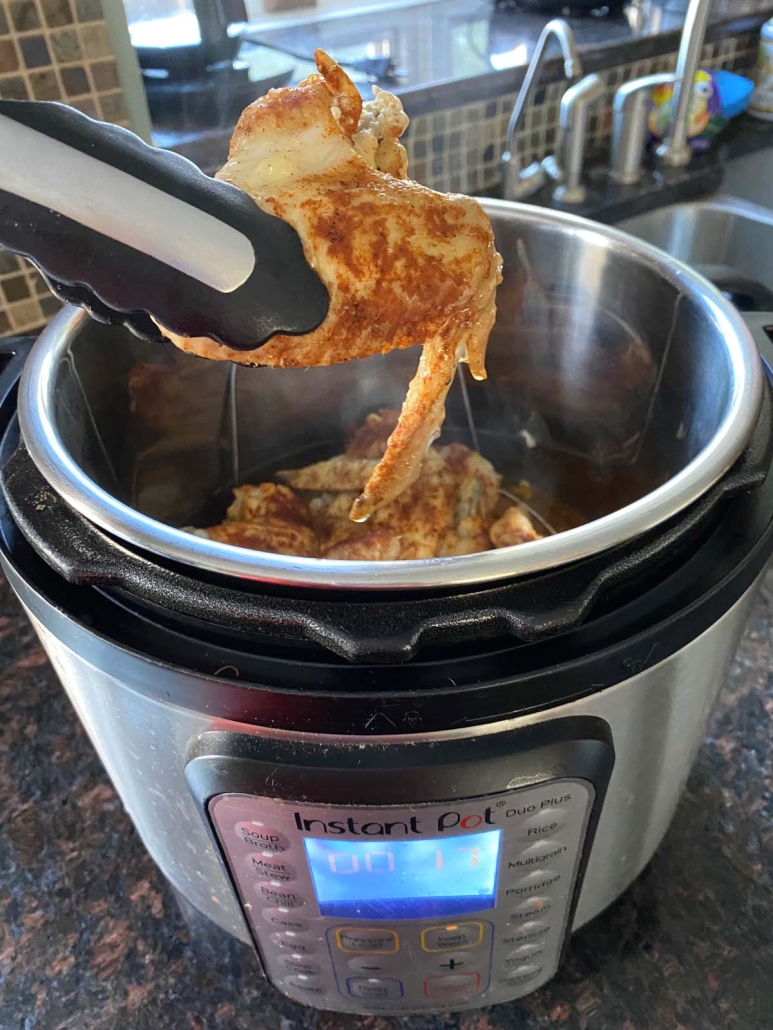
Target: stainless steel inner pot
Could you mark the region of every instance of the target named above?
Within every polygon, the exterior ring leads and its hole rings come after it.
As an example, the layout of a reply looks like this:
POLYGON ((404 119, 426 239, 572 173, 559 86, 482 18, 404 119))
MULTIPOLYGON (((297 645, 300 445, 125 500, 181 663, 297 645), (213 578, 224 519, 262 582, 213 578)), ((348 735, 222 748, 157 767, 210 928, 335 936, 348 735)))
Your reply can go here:
POLYGON ((421 561, 351 562, 299 558, 240 549, 195 537, 176 527, 221 521, 231 485, 268 478, 274 470, 328 457, 341 451, 346 427, 378 408, 399 406, 418 359, 417 348, 338 366, 305 370, 252 369, 206 361, 136 339, 125 330, 101 325, 75 309, 64 310, 41 335, 27 362, 20 390, 19 411, 24 441, 43 475, 79 512, 118 537, 151 552, 203 569, 270 582, 338 588, 413 589, 492 582, 564 564, 631 539, 687 507, 724 474, 743 450, 757 419, 763 380, 756 349, 741 317, 710 283, 667 255, 618 231, 569 215, 506 202, 485 201, 504 260, 505 280, 498 293, 498 318, 489 346, 487 382, 458 379, 448 400, 445 436, 480 447, 510 482, 527 479, 542 497, 554 498, 582 524, 541 541, 479 554, 421 561))

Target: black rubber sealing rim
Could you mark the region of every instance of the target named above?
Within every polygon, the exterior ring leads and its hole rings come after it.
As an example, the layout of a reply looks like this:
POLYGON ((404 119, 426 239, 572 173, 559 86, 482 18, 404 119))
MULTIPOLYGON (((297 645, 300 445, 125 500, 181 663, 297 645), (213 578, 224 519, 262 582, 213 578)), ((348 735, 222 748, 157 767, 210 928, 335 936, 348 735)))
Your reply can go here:
POLYGON ((225 642, 217 645, 144 618, 136 609, 120 607, 93 589, 69 585, 42 562, 19 533, 4 504, 0 513, 3 559, 9 578, 22 599, 63 644, 114 675, 129 689, 221 719, 298 731, 365 735, 426 732, 483 724, 553 707, 604 690, 662 662, 708 629, 742 597, 760 574, 773 551, 773 475, 760 489, 737 497, 718 518, 708 536, 687 560, 673 563, 657 586, 641 594, 635 582, 618 608, 554 640, 530 644, 495 641, 488 652, 456 657, 442 656, 397 666, 359 665, 338 661, 306 661, 302 651, 291 658, 278 658, 268 653, 239 651, 225 642))

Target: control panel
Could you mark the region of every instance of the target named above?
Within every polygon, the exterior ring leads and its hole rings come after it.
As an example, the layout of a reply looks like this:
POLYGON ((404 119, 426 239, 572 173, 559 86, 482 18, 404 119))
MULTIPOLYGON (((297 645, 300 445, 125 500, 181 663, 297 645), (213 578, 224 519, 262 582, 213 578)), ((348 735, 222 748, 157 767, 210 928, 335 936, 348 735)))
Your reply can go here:
POLYGON ((541 986, 554 975, 560 960, 595 791, 589 780, 564 778, 476 798, 399 807, 331 807, 239 793, 220 793, 208 799, 207 810, 269 979, 296 1001, 337 1011, 395 1013, 476 1007, 514 999, 541 986))

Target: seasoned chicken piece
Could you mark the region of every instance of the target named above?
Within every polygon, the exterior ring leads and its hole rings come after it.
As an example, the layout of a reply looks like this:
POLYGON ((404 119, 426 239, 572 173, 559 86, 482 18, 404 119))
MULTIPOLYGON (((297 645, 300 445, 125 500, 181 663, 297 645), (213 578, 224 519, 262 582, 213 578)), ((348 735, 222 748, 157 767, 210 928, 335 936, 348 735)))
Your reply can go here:
POLYGON ((197 531, 197 535, 223 543, 254 550, 297 556, 316 557, 318 553, 318 544, 313 530, 308 526, 273 517, 267 517, 255 522, 247 521, 227 521, 202 531, 197 531))
POLYGON ((455 443, 441 450, 449 469, 456 478, 458 490, 456 513, 456 520, 459 525, 466 519, 477 516, 487 519, 492 516, 499 499, 499 490, 502 478, 487 459, 463 445, 455 443))
POLYGON ((509 506, 504 513, 491 527, 489 531, 489 536, 495 548, 505 547, 542 539, 542 535, 534 527, 527 514, 522 508, 515 506, 509 506))
MULTIPOLYGON (((237 487, 224 524, 205 530, 187 530, 198 535, 250 548, 311 557, 359 561, 417 560, 471 554, 542 538, 521 506, 513 505, 496 519, 501 478, 491 463, 476 452, 459 443, 430 448, 424 456, 419 478, 373 515, 367 523, 353 523, 348 516, 357 493, 385 445, 399 413, 385 409, 370 415, 351 435, 346 454, 300 469, 278 473, 305 494, 300 498, 289 486, 270 483, 237 487)), ((520 482, 516 490, 530 495, 530 486, 520 482)))
POLYGON ((473 515, 465 518, 457 525, 456 530, 442 541, 438 555, 443 557, 470 554, 491 550, 491 542, 489 536, 489 520, 479 516, 473 515))
POLYGON ((348 516, 351 506, 357 495, 356 491, 335 493, 329 492, 316 495, 309 501, 308 506, 314 530, 319 544, 320 556, 325 557, 330 549, 347 540, 354 539, 369 532, 367 525, 352 523, 348 516))
POLYGON ((350 560, 386 561, 396 560, 401 557, 401 542, 399 537, 386 530, 372 530, 367 533, 352 535, 340 542, 325 553, 324 557, 329 559, 350 560))
POLYGON ((346 455, 359 458, 379 458, 383 456, 390 436, 398 423, 400 412, 392 409, 380 409, 379 411, 368 415, 363 424, 357 428, 350 438, 345 451, 346 455))
POLYGON ((377 464, 376 460, 352 458, 346 455, 340 455, 334 458, 316 463, 301 469, 279 471, 276 476, 294 489, 302 490, 335 492, 344 491, 361 490, 372 474, 377 464))
POLYGON ((233 490, 234 500, 227 511, 227 521, 253 521, 271 517, 303 525, 310 525, 311 517, 307 506, 292 490, 285 486, 268 482, 257 485, 244 485, 233 490))
POLYGON ((440 194, 403 177, 406 172, 405 151, 397 141, 407 122, 398 99, 381 91, 365 105, 347 75, 321 50, 314 54, 319 72, 297 86, 270 91, 245 110, 233 135, 228 162, 217 176, 247 192, 262 209, 289 222, 298 231, 307 258, 327 286, 330 300, 329 314, 318 329, 302 337, 278 335, 253 352, 238 351, 205 338, 170 337, 180 348, 205 357, 254 365, 295 366, 327 365, 419 344, 423 347, 419 366, 383 456, 352 507, 351 519, 363 521, 394 498, 418 477, 421 461, 443 422, 445 398, 459 361, 467 361, 475 379, 485 378, 485 348, 495 316, 495 290, 501 279, 501 259, 496 251, 490 221, 477 201, 465 196, 440 194))
MULTIPOLYGON (((357 152, 370 166, 402 180, 407 177, 408 166, 407 153, 403 145, 399 143, 399 138, 408 126, 409 120, 398 98, 377 86, 373 86, 374 99, 363 104, 357 130, 351 139, 357 152)), ((346 84, 342 83, 343 90, 347 89, 346 84)))

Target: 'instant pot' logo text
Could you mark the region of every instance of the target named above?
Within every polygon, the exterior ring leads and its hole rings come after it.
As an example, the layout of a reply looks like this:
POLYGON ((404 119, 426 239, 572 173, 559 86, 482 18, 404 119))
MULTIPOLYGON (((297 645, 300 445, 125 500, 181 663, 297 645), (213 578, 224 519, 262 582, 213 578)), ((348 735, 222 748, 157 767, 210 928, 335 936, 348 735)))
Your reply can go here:
POLYGON ((545 797, 537 802, 527 802, 520 805, 512 798, 484 808, 479 812, 462 813, 456 810, 446 810, 437 815, 412 815, 405 820, 385 821, 367 821, 360 817, 351 816, 344 818, 327 820, 316 817, 306 817, 302 812, 294 811, 294 820, 297 828, 301 833, 384 837, 408 837, 413 835, 455 833, 484 829, 488 826, 500 825, 513 818, 523 818, 571 801, 571 792, 562 795, 545 797))

